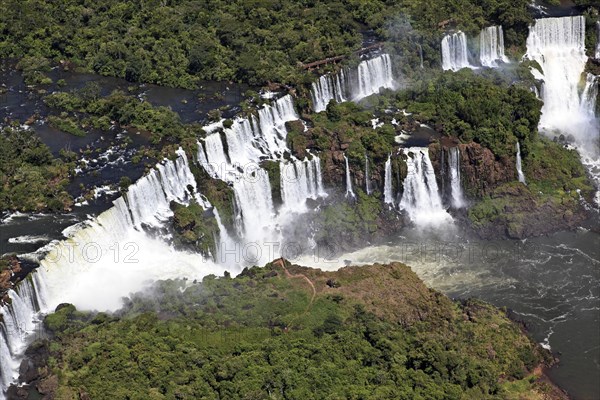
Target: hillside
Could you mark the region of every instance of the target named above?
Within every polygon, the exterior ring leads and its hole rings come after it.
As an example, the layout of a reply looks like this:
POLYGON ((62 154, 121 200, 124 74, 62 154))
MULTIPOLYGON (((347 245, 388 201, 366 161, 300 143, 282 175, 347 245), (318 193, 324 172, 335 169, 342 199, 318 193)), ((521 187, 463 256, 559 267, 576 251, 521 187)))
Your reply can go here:
MULTIPOLYGON (((409 267, 399 263, 344 268, 336 272, 327 272, 293 265, 279 260, 262 268, 247 269, 237 278, 208 276, 201 282, 169 281, 157 283, 153 291, 132 296, 121 311, 114 315, 81 313, 69 305, 61 305, 55 314, 46 317, 45 324, 55 335, 51 340, 39 342, 29 349, 30 358, 38 363, 20 369, 31 384, 27 390, 37 389, 49 399, 196 399, 203 398, 284 399, 393 398, 398 399, 525 398, 530 399, 561 398, 560 393, 532 371, 549 356, 525 336, 518 325, 510 321, 502 311, 477 300, 455 302, 425 286, 409 267)), ((11 390, 13 398, 21 398, 11 390)))

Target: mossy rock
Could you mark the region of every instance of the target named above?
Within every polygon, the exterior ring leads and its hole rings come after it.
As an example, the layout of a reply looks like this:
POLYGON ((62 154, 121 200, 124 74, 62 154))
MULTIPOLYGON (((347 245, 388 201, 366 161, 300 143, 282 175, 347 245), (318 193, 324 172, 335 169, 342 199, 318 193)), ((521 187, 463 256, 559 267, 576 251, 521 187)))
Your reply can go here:
POLYGON ((171 207, 174 213, 173 220, 173 225, 175 233, 175 244, 179 246, 197 251, 205 255, 210 254, 216 254, 216 245, 215 238, 218 238, 219 228, 215 218, 209 211, 205 211, 197 202, 193 201, 187 206, 178 203, 172 202, 171 207))

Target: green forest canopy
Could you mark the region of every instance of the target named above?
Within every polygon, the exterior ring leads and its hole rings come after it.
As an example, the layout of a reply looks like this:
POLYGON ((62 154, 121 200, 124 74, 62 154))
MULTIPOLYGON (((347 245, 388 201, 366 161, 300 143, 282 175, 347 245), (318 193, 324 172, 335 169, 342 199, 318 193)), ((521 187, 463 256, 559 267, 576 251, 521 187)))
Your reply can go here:
POLYGON ((170 399, 174 398, 281 399, 466 399, 511 398, 511 381, 520 380, 520 391, 531 395, 535 378, 522 380, 544 357, 540 349, 498 310, 480 301, 454 302, 425 286, 409 268, 401 264, 352 267, 331 274, 287 264, 292 274, 301 274, 299 280, 290 276, 274 263, 264 268, 251 268, 234 279, 208 276, 202 282, 188 285, 181 281, 160 282, 152 293, 132 296, 118 319, 104 314, 92 315, 76 311, 72 305, 61 305, 56 313, 47 317, 44 324, 57 335, 49 344, 51 374, 58 374, 57 397, 68 399, 83 393, 92 398, 170 399), (314 283, 314 292, 302 276, 314 283))
POLYGON ((57 61, 68 60, 85 69, 104 75, 120 77, 128 80, 191 88, 195 87, 200 79, 244 81, 254 85, 270 82, 296 83, 303 78, 297 64, 349 53, 361 47, 362 31, 373 28, 384 38, 397 40, 399 33, 395 22, 408 17, 419 35, 438 40, 441 33, 440 22, 451 20, 451 25, 473 33, 487 24, 504 23, 508 44, 523 41, 530 18, 527 6, 528 0, 458 0, 450 2, 443 0, 368 0, 239 0, 235 1, 211 0, 140 0, 129 2, 110 0, 64 0, 60 1, 8 0, 0 4, 0 57, 22 57, 27 56, 51 58, 57 61))

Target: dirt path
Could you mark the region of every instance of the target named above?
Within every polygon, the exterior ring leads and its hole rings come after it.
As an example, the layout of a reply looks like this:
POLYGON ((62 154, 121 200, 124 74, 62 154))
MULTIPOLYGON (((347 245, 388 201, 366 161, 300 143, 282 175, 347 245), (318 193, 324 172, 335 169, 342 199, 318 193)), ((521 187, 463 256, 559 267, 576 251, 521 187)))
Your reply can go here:
POLYGON ((301 278, 305 280, 310 286, 312 290, 312 296, 309 304, 306 309, 305 313, 309 310, 313 303, 316 296, 316 289, 314 284, 306 275, 302 274, 291 274, 285 266, 285 259, 281 258, 273 262, 273 264, 281 267, 284 271, 287 278, 301 278))

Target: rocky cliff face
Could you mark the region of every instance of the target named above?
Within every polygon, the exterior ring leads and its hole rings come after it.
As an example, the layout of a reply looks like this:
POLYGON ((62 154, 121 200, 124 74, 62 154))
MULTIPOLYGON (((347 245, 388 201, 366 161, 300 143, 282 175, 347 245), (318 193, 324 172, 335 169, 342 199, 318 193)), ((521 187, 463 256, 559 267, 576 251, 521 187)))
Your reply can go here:
POLYGON ((574 229, 581 225, 587 217, 585 209, 577 200, 557 201, 550 197, 541 197, 533 193, 523 184, 517 182, 503 185, 494 190, 491 196, 474 205, 469 212, 469 219, 471 226, 479 236, 485 239, 490 239, 507 237, 517 239, 539 236, 562 230, 574 229))
POLYGON ((438 143, 435 143, 429 146, 432 163, 436 171, 436 175, 440 181, 443 177, 442 175, 441 156, 442 150, 447 152, 450 147, 457 147, 460 149, 461 163, 461 179, 464 191, 471 198, 481 198, 492 193, 495 188, 505 183, 517 180, 517 173, 515 167, 515 156, 496 157, 491 150, 477 143, 461 144, 449 138, 445 138, 438 143))
POLYGON ((529 186, 518 182, 515 155, 496 157, 491 150, 477 143, 461 144, 448 138, 430 146, 430 154, 440 185, 443 179, 442 152, 447 152, 450 147, 459 147, 461 157, 461 180, 463 188, 470 202, 466 223, 483 239, 506 238, 520 239, 547 234, 561 230, 576 228, 588 217, 577 187, 571 185, 574 180, 585 180, 584 172, 580 171, 578 159, 567 150, 556 144, 546 142, 539 146, 526 162, 526 174, 530 179, 529 186))
POLYGON ((12 255, 8 255, 0 258, 0 306, 2 302, 7 300, 6 292, 13 287, 19 276, 23 271, 20 263, 16 256, 12 255))

